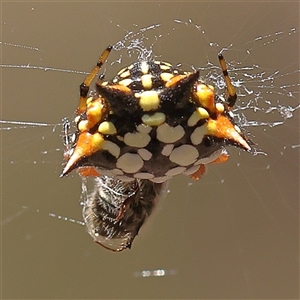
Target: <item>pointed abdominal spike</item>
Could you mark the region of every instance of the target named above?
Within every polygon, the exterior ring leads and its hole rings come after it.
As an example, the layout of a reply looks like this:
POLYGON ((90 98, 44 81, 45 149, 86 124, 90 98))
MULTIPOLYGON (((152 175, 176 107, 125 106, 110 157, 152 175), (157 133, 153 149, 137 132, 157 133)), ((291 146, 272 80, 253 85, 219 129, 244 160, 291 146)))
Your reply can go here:
POLYGON ((134 96, 132 90, 127 87, 120 85, 101 85, 101 83, 97 83, 96 86, 98 93, 106 99, 111 109, 114 113, 118 113, 118 111, 125 110, 129 111, 131 114, 135 110, 137 101, 134 96))
POLYGON ((91 134, 87 132, 82 132, 81 134, 80 132, 74 151, 62 172, 61 177, 65 176, 67 174, 77 167, 81 159, 91 155, 96 152, 102 149, 102 147, 104 140, 101 134, 97 132, 93 134, 91 134))
POLYGON ((221 115, 216 119, 209 119, 207 125, 207 130, 208 134, 216 137, 226 139, 241 147, 242 148, 247 151, 250 151, 251 149, 247 142, 237 131, 232 123, 225 116, 221 115))
POLYGON ((195 82, 196 82, 199 77, 200 73, 199 69, 198 71, 197 71, 193 73, 189 73, 182 75, 178 75, 174 77, 173 77, 167 82, 165 86, 168 88, 184 84, 191 85, 195 82))
POLYGON ((178 75, 169 80, 165 85, 166 88, 160 93, 160 99, 164 102, 168 102, 170 101, 165 101, 165 99, 169 99, 171 95, 171 97, 176 100, 174 103, 176 108, 184 107, 190 101, 190 97, 189 96, 192 88, 194 84, 195 84, 199 77, 199 71, 195 71, 197 72, 178 75))

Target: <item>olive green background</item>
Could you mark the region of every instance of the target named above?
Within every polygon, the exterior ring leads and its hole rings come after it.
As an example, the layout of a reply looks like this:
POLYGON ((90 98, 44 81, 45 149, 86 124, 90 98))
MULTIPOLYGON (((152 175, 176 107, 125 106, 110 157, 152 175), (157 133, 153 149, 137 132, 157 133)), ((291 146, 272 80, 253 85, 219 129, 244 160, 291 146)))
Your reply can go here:
MULTIPOLYGON (((167 298, 228 299, 287 299, 299 297, 299 150, 291 145, 299 145, 299 111, 283 125, 264 131, 264 127, 249 128, 256 142, 268 155, 255 156, 229 148, 231 156, 227 164, 211 166, 205 177, 196 183, 185 177, 176 177, 170 184, 170 193, 134 242, 131 250, 120 253, 111 253, 94 244, 83 226, 49 216, 49 212, 75 220, 82 220, 79 202, 81 183, 76 173, 66 178, 58 179, 62 166, 62 151, 60 127, 29 127, 2 131, 2 228, 1 239, 2 299, 121 299, 167 298), (141 277, 142 270, 166 269, 167 277, 141 277)), ((217 66, 217 52, 233 42, 232 50, 223 52, 226 59, 240 61, 242 65, 258 64, 257 72, 282 70, 283 74, 294 71, 275 82, 278 86, 274 94, 269 94, 263 89, 258 89, 262 82, 248 80, 248 88, 261 93, 275 104, 278 99, 281 103, 296 106, 299 102, 299 93, 294 99, 279 95, 280 86, 298 82, 299 56, 299 33, 276 40, 274 33, 299 27, 299 2, 293 2, 99 2, 1 2, 1 40, 6 43, 36 47, 39 51, 15 46, 2 45, 2 64, 27 65, 89 72, 104 47, 123 39, 127 32, 160 23, 161 27, 146 33, 150 36, 162 34, 154 46, 155 54, 175 64, 182 61, 184 68, 204 66, 208 59, 217 66), (264 36, 266 44, 253 41, 259 36, 264 36), (201 24, 203 33, 192 24, 201 24), (175 19, 189 24, 176 24, 175 19), (246 55, 246 49, 251 49, 251 56, 246 55)), ((1 119, 59 124, 63 117, 72 117, 78 100, 78 88, 85 75, 75 73, 25 68, 3 68, 1 72, 2 80, 1 119)), ((107 77, 134 59, 126 57, 124 50, 122 64, 107 65, 107 77)), ((261 116, 249 111, 248 118, 261 120, 261 116)), ((113 53, 109 61, 115 61, 122 52, 113 53)), ((264 117, 274 122, 278 118, 272 114, 264 117)))

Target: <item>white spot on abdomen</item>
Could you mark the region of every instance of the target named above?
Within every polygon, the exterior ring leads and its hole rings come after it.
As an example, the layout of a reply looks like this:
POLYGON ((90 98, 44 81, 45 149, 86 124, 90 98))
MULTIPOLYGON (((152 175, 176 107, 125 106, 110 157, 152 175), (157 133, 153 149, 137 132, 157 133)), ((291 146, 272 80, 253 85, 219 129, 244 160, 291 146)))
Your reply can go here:
POLYGON ((195 145, 199 145, 202 142, 203 138, 207 133, 206 129, 206 125, 202 125, 204 126, 197 127, 193 132, 190 137, 191 142, 195 145))
POLYGON ((149 126, 144 124, 140 124, 136 127, 137 131, 139 131, 140 133, 149 134, 151 132, 152 128, 149 126))
POLYGON ((147 161, 151 159, 152 157, 152 153, 146 149, 142 148, 144 149, 140 149, 139 148, 138 153, 144 161, 147 161))
POLYGON ((199 166, 200 165, 195 165, 189 168, 185 171, 182 173, 185 175, 189 175, 194 174, 197 170, 198 172, 199 166))
POLYGON ((157 139, 162 142, 167 143, 173 143, 179 140, 180 139, 184 136, 185 132, 182 126, 180 125, 173 127, 169 125, 166 123, 165 123, 157 127, 157 139))
POLYGON ((180 166, 187 166, 195 162, 199 155, 198 150, 194 147, 190 145, 182 145, 182 146, 175 148, 172 152, 169 157, 170 161, 171 161, 179 165, 180 166))
POLYGON ((174 168, 173 168, 166 172, 166 176, 170 176, 171 177, 182 173, 187 169, 184 167, 176 167, 174 168))
POLYGON ((161 153, 161 154, 165 156, 169 156, 171 153, 174 147, 174 145, 172 144, 169 144, 165 145, 161 153))
POLYGON ((130 133, 126 133, 124 137, 124 143, 128 145, 128 146, 142 148, 147 146, 151 139, 149 135, 147 134, 142 133, 138 132, 132 133, 128 132, 130 133))
POLYGON ((154 175, 146 172, 142 172, 134 174, 134 178, 143 179, 151 179, 155 176, 154 175))
POLYGON ((150 179, 149 180, 155 183, 161 183, 166 181, 171 178, 167 176, 163 176, 161 177, 157 177, 150 179))
POLYGON ((120 153, 120 147, 116 144, 110 141, 104 141, 103 144, 103 150, 105 150, 109 151, 110 154, 117 158, 119 157, 120 153))
POLYGON ((120 157, 117 161, 116 166, 120 169, 127 173, 135 173, 139 171, 142 167, 143 165, 143 161, 141 157, 137 154, 130 153, 126 153, 120 157))

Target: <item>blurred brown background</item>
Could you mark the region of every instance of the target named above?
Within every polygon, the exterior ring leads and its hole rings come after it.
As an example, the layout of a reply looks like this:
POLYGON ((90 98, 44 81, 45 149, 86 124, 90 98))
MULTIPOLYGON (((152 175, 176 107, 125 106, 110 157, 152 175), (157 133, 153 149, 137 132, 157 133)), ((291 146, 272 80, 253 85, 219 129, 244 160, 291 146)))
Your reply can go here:
MULTIPOLYGON (((197 183, 183 177, 177 177, 170 183, 170 192, 158 212, 136 239, 131 250, 117 254, 109 252, 94 244, 83 226, 51 217, 49 213, 81 221, 81 209, 79 202, 81 184, 77 174, 63 179, 58 179, 62 166, 60 127, 28 127, 2 131, 2 288, 2 298, 43 299, 102 299, 187 298, 210 299, 287 299, 299 297, 299 149, 291 147, 299 144, 299 115, 297 110, 295 116, 283 125, 271 129, 260 126, 248 129, 255 137, 255 141, 269 156, 252 156, 230 148, 231 158, 226 164, 210 167, 207 175, 197 183), (165 269, 166 277, 143 277, 143 270, 165 269)), ((123 39, 127 32, 160 23, 161 27, 149 32, 149 36, 162 34, 153 47, 156 55, 175 64, 181 62, 185 68, 204 66, 209 60, 217 66, 217 54, 220 49, 233 43, 231 50, 223 52, 227 61, 238 61, 244 66, 255 64, 259 66, 256 72, 282 71, 283 76, 276 81, 277 88, 273 94, 258 86, 262 84, 258 79, 246 83, 247 88, 273 101, 292 106, 299 105, 298 88, 287 87, 298 82, 299 58, 299 33, 289 36, 288 32, 293 27, 299 29, 299 3, 295 2, 116 2, 3 2, 1 22, 2 36, 2 64, 39 66, 67 70, 90 71, 98 56, 106 46, 123 39), (296 92, 294 98, 285 97, 288 89, 296 92), (9 44, 36 47, 40 50, 8 45, 9 44), (263 43, 254 40, 263 35, 263 43), (202 25, 198 31, 193 24, 202 25), (246 49, 251 50, 251 55, 247 55, 246 49), (274 33, 286 32, 278 36, 274 33)), ((83 74, 25 68, 2 67, 2 119, 58 124, 64 116, 71 117, 77 104, 79 83, 85 78, 83 74)), ((111 76, 120 68, 133 61, 123 51, 122 64, 107 65, 107 77, 111 76)), ((272 114, 264 117, 270 121, 283 120, 272 114)), ((115 61, 122 52, 112 53, 109 61, 115 61)), ((250 111, 247 118, 257 120, 258 116, 250 111)))

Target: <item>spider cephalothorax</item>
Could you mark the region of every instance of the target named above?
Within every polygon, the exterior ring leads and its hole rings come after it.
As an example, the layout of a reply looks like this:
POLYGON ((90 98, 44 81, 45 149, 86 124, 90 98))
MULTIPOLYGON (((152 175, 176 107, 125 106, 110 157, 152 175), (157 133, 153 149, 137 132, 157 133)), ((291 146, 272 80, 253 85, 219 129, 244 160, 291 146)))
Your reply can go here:
MULTIPOLYGON (((249 143, 239 127, 235 124, 231 110, 235 103, 237 97, 227 73, 226 65, 222 55, 218 55, 227 88, 227 100, 215 94, 213 86, 205 84, 199 77, 199 71, 191 72, 185 72, 165 62, 152 60, 146 61, 139 61, 119 71, 115 77, 110 82, 104 81, 100 77, 96 83, 96 89, 91 94, 89 87, 112 48, 108 47, 101 56, 96 66, 91 73, 80 86, 80 101, 76 114, 75 121, 77 128, 72 145, 68 147, 65 153, 67 163, 62 173, 62 177, 77 168, 81 175, 103 177, 105 182, 111 182, 106 178, 112 178, 113 182, 121 183, 132 182, 131 190, 135 186, 143 186, 143 181, 147 181, 147 185, 158 185, 179 174, 189 175, 194 179, 199 179, 204 172, 206 164, 226 161, 228 157, 224 147, 228 145, 234 145, 247 151, 251 150, 249 143)), ((130 206, 133 202, 132 196, 128 196, 129 201, 125 199, 121 200, 120 205, 116 205, 115 222, 119 222, 123 225, 129 211, 134 213, 130 206)), ((146 214, 142 214, 144 219, 132 231, 132 236, 126 240, 128 247, 144 221, 146 214)), ((112 229, 109 239, 119 236, 117 232, 122 226, 111 225, 112 229)), ((101 198, 97 192, 91 194, 91 198, 101 198)), ((98 235, 104 235, 100 227, 105 225, 98 225, 98 235)), ((140 197, 141 188, 137 188, 136 197, 140 197)), ((95 184, 95 190, 99 189, 99 185, 95 184)), ((99 212, 98 219, 102 218, 99 212)), ((153 193, 154 197, 159 193, 153 193)))

